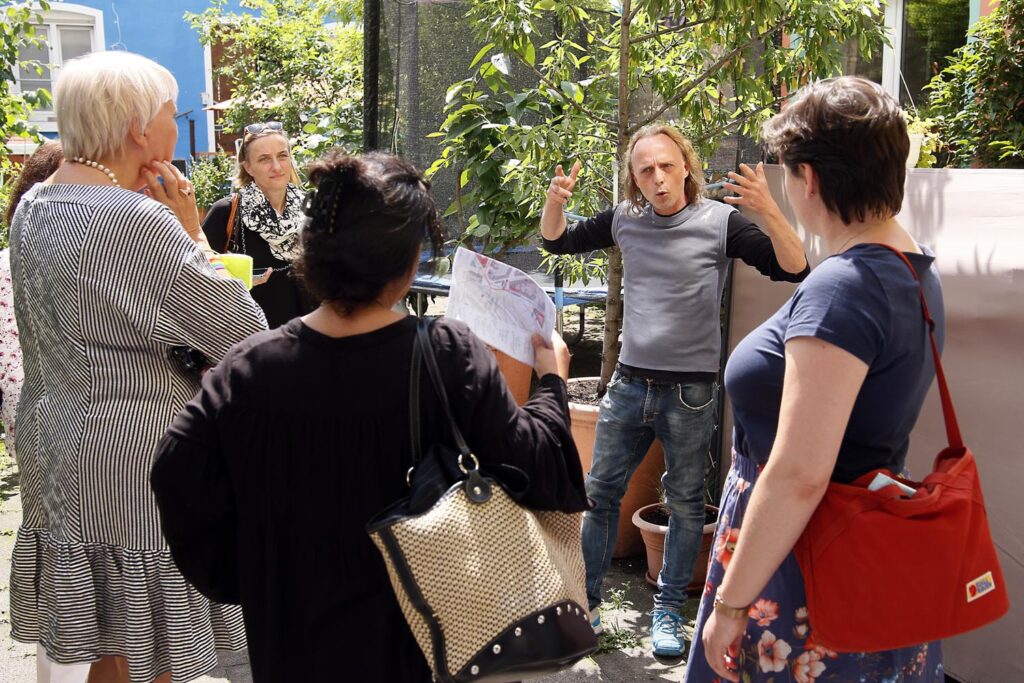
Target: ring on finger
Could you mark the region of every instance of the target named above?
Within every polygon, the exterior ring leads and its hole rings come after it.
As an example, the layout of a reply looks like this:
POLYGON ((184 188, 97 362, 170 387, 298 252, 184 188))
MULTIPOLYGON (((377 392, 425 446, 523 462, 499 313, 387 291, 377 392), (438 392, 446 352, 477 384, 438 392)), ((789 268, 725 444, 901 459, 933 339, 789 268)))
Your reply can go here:
POLYGON ((191 196, 192 192, 191 188, 182 187, 178 187, 179 191, 182 195, 187 196, 191 196))

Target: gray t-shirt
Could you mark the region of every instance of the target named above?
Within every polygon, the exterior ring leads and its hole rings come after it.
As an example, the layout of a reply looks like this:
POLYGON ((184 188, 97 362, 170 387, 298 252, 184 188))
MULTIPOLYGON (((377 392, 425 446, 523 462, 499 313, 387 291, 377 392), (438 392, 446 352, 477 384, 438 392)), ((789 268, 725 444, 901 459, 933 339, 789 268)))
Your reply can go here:
POLYGON ((553 253, 576 253, 618 245, 623 253, 625 306, 621 362, 634 368, 664 372, 718 373, 720 352, 720 303, 728 261, 737 257, 774 280, 801 281, 810 270, 790 274, 779 266, 769 237, 731 206, 704 199, 670 216, 658 216, 649 205, 638 212, 625 202, 596 216, 572 225, 556 240, 543 240, 544 248, 553 253))
POLYGON ((718 372, 720 356, 720 303, 728 261, 725 246, 726 228, 732 208, 711 200, 690 205, 672 216, 659 216, 649 206, 639 213, 623 204, 617 208, 612 227, 613 238, 622 251, 624 267, 624 318, 620 362, 638 368, 682 372, 718 372))

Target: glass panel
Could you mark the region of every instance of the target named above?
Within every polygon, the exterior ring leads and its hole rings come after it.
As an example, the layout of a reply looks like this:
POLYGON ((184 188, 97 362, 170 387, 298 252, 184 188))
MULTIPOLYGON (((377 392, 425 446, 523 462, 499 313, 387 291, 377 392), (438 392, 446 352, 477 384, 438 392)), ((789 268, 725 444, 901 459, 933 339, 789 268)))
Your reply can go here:
POLYGON ((873 50, 871 59, 865 59, 858 49, 858 44, 856 40, 850 40, 843 46, 842 61, 842 74, 847 75, 855 75, 863 77, 880 84, 882 80, 883 62, 883 52, 881 44, 873 50))
POLYGON ((59 30, 62 63, 66 63, 72 59, 92 52, 92 28, 68 27, 61 26, 59 30))
POLYGON ((50 70, 48 66, 51 60, 48 44, 48 30, 43 27, 37 27, 37 35, 42 37, 46 42, 39 45, 24 45, 19 48, 18 57, 19 62, 24 61, 35 61, 42 65, 41 73, 37 71, 35 66, 18 65, 18 79, 21 91, 27 91, 42 88, 52 91, 50 70))
POLYGON ((911 100, 917 108, 927 104, 928 92, 922 88, 947 65, 947 57, 951 56, 955 49, 965 44, 970 12, 970 0, 905 0, 901 63, 902 77, 900 92, 900 104, 907 105, 911 100))

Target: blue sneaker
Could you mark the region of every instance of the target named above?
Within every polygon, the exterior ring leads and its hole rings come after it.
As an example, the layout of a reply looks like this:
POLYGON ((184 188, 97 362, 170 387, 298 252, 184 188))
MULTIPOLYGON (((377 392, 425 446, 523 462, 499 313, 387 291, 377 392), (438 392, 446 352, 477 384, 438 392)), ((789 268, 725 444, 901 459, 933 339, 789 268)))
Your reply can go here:
POLYGON ((681 615, 677 612, 664 609, 655 609, 652 613, 652 635, 653 653, 658 656, 673 657, 680 657, 683 652, 683 644, 679 634, 683 623, 681 615))
POLYGON ((590 612, 591 625, 595 635, 601 635, 603 632, 603 628, 599 608, 593 608, 590 612))

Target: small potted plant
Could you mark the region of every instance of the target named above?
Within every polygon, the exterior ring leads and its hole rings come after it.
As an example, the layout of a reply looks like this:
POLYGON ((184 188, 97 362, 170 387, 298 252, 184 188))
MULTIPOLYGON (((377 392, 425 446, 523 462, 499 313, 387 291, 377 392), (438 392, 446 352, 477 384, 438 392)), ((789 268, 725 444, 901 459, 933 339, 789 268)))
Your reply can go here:
MULTIPOLYGON (((656 586, 658 575, 663 563, 664 543, 668 528, 670 511, 662 497, 662 501, 647 505, 635 511, 632 517, 632 524, 638 528, 646 547, 648 568, 646 575, 647 582, 656 586)), ((705 583, 709 557, 713 547, 719 508, 706 503, 704 525, 701 543, 693 575, 688 591, 701 591, 705 583)))
POLYGON ((937 161, 936 151, 938 151, 940 144, 935 122, 929 118, 922 118, 918 112, 905 114, 910 142, 910 149, 906 164, 907 168, 931 168, 937 161))

